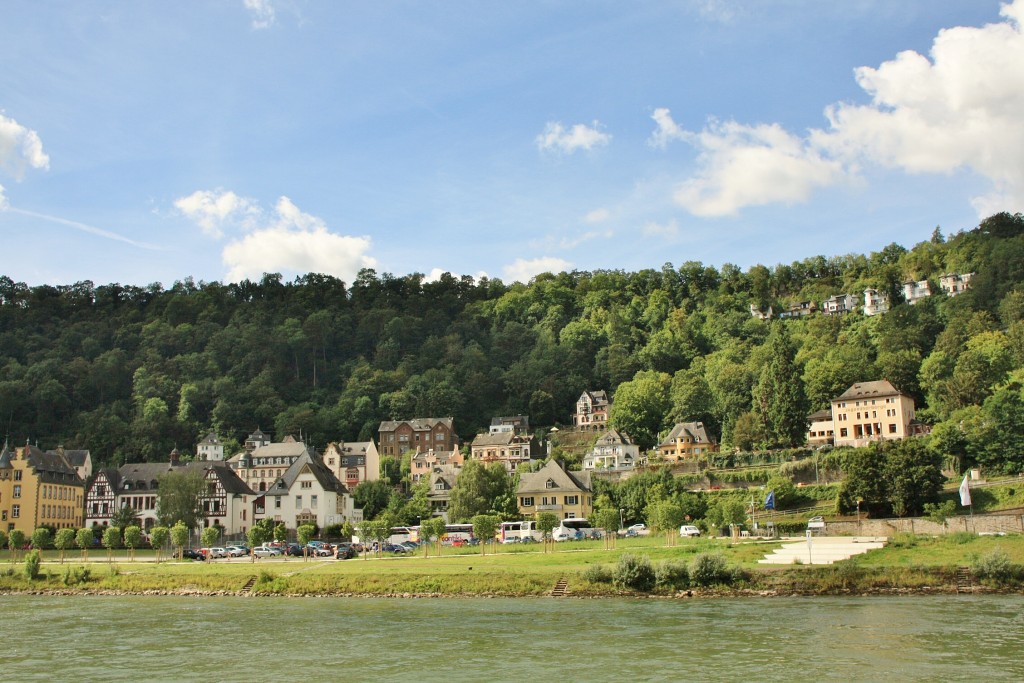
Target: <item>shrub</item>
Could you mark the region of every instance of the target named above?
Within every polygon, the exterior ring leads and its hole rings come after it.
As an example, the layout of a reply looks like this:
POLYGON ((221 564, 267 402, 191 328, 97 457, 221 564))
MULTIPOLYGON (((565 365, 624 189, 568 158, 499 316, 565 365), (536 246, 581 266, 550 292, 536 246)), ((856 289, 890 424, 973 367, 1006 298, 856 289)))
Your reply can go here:
POLYGON ((627 553, 622 555, 613 573, 613 582, 616 586, 645 592, 653 589, 655 585, 655 573, 648 555, 636 555, 627 553))
POLYGON ((65 586, 72 586, 87 583, 91 577, 91 570, 83 566, 77 567, 69 567, 65 569, 62 580, 65 586))
POLYGON ((686 563, 679 561, 667 560, 657 565, 655 572, 655 584, 657 588, 675 589, 675 590, 688 588, 690 581, 689 571, 686 563))
POLYGON ((997 548, 976 560, 973 567, 975 574, 979 580, 993 583, 998 585, 1006 582, 1015 577, 1019 572, 1019 568, 1012 563, 1007 555, 1002 549, 997 548))
POLYGON ((720 584, 728 584, 731 580, 732 576, 727 568, 725 559, 721 554, 711 553, 700 553, 694 560, 689 572, 691 581, 695 584, 701 586, 708 586, 720 584))
POLYGON ((963 545, 977 540, 977 536, 969 532, 960 532, 949 533, 946 538, 947 538, 949 542, 958 545, 963 545))
POLYGON ((40 576, 40 554, 38 550, 33 550, 27 554, 25 560, 25 574, 29 581, 34 581, 40 576))
POLYGON ((907 532, 898 532, 892 536, 890 544, 892 548, 912 548, 916 546, 918 540, 915 534, 907 532))
POLYGON ((586 581, 593 584, 606 583, 612 583, 613 579, 613 574, 611 569, 601 564, 595 564, 587 567, 582 573, 582 578, 586 581))

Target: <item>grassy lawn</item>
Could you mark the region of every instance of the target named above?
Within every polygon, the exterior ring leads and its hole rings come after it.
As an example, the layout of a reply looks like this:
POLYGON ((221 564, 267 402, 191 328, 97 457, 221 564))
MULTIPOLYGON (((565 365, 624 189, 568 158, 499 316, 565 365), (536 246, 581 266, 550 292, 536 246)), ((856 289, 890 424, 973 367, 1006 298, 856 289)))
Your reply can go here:
POLYGON ((285 595, 342 594, 547 595, 560 578, 568 579, 572 594, 591 595, 615 593, 608 584, 592 585, 583 578, 585 570, 599 564, 610 569, 627 553, 647 556, 655 566, 669 560, 691 566, 698 553, 720 553, 730 567, 738 567, 752 574, 751 587, 805 590, 834 590, 838 586, 930 586, 955 574, 955 566, 970 566, 999 548, 1014 563, 1024 565, 1024 536, 984 537, 953 533, 946 537, 898 535, 888 546, 829 568, 801 566, 766 568, 756 562, 781 543, 700 538, 679 539, 670 547, 663 536, 618 539, 614 549, 605 549, 603 540, 557 544, 546 554, 540 545, 488 547, 485 556, 476 548, 445 548, 442 554, 372 557, 348 560, 288 558, 203 562, 152 561, 154 556, 139 552, 134 563, 119 551, 113 564, 107 562, 105 552, 91 552, 89 563, 83 563, 77 553, 60 565, 56 553, 45 552, 40 578, 30 583, 24 575, 24 562, 0 561, 0 590, 106 590, 139 593, 150 591, 236 592, 255 577, 252 593, 285 595))

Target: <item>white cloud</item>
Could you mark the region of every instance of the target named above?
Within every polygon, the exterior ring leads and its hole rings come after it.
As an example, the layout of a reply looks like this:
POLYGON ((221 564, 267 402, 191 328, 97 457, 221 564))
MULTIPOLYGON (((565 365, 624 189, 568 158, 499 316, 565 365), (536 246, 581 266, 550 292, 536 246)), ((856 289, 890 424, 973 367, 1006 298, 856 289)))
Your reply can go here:
POLYGON ((836 104, 826 110, 832 130, 812 133, 813 143, 851 164, 874 163, 915 173, 949 173, 964 167, 988 179, 993 185, 992 193, 971 200, 981 216, 1000 210, 1024 209, 1024 128, 1020 124, 1020 113, 1024 108, 1024 35, 1020 29, 1024 15, 1024 0, 1019 0, 1000 9, 1008 21, 979 27, 959 27, 942 30, 934 40, 929 59, 913 51, 905 51, 876 68, 862 67, 855 71, 858 84, 872 97, 871 105, 836 104))
POLYGON ((694 215, 714 217, 736 214, 742 207, 780 202, 793 203, 807 200, 814 188, 834 184, 846 176, 841 164, 824 156, 810 145, 776 125, 745 126, 734 122, 719 123, 713 122, 694 138, 701 151, 698 161, 703 166, 698 175, 682 183, 674 193, 675 200, 694 215))
POLYGON ((573 266, 570 262, 554 257, 542 257, 534 259, 518 259, 511 264, 504 267, 503 272, 507 280, 527 283, 536 275, 547 272, 556 273, 570 270, 573 266))
POLYGON ((667 223, 661 224, 653 221, 646 223, 642 229, 642 234, 647 237, 673 237, 678 234, 679 230, 677 222, 673 219, 667 223))
POLYGON ((586 213, 583 219, 585 223, 592 224, 601 223, 610 219, 611 213, 609 209, 605 208, 599 208, 586 213))
POLYGON ((594 121, 592 126, 577 123, 567 130, 561 122, 548 122, 545 127, 544 132, 535 139, 538 148, 543 151, 553 150, 569 154, 581 149, 590 151, 593 147, 608 145, 612 135, 599 131, 600 122, 594 121))
POLYGON ((17 180, 21 180, 26 168, 49 169, 49 157, 43 150, 41 140, 36 132, 23 126, 13 119, 6 117, 0 112, 0 168, 17 180))
POLYGON ((657 123, 657 129, 648 140, 648 146, 662 149, 666 148, 669 142, 676 140, 690 141, 694 135, 688 132, 674 121, 671 116, 669 108, 656 108, 651 118, 657 123))
POLYGON ((3 185, 0 185, 0 210, 4 210, 8 208, 8 203, 5 196, 4 189, 3 185))
POLYGON ((244 7, 252 13, 252 28, 257 30, 268 28, 276 22, 276 12, 270 0, 244 0, 244 7))
POLYGON ((352 281, 360 269, 376 267, 376 259, 367 255, 371 245, 370 238, 338 235, 329 231, 321 219, 301 211, 286 197, 281 197, 275 208, 275 218, 273 222, 227 244, 222 251, 222 261, 228 269, 226 280, 234 282, 245 278, 258 279, 264 272, 284 272, 299 273, 314 272, 332 275, 347 281, 352 281))
POLYGON ((906 50, 878 66, 855 69, 856 82, 871 98, 870 104, 837 103, 825 108, 829 128, 812 130, 803 138, 775 126, 710 122, 701 133, 689 133, 675 124, 665 109, 656 110, 654 118, 659 127, 649 141, 652 146, 663 146, 673 139, 685 139, 699 149, 700 170, 676 189, 674 199, 694 214, 704 216, 733 215, 746 206, 805 201, 814 189, 843 182, 872 166, 900 169, 910 173, 950 173, 964 168, 985 178, 993 185, 989 193, 971 199, 979 218, 997 211, 1024 209, 1024 126, 1020 126, 1020 112, 1024 110, 1024 0, 1018 0, 1001 8, 1005 21, 980 27, 954 27, 938 32, 928 57, 906 50))
POLYGON ((218 189, 213 191, 205 190, 197 191, 190 195, 176 200, 173 205, 187 217, 192 220, 210 237, 219 238, 224 235, 224 228, 237 226, 244 228, 254 227, 262 212, 254 201, 241 197, 232 192, 218 189))

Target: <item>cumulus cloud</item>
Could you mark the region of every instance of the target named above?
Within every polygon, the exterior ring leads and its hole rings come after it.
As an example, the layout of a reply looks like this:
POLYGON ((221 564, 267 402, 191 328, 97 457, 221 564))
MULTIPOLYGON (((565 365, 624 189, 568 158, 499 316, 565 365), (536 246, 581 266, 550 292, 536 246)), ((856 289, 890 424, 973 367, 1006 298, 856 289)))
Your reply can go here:
POLYGON ((180 198, 174 202, 174 206, 184 215, 195 222, 211 238, 219 238, 223 236, 225 228, 229 226, 252 227, 262 214, 258 206, 254 201, 238 196, 234 192, 219 190, 199 190, 188 196, 180 198))
POLYGON ((703 170, 683 183, 674 192, 674 199, 694 215, 707 217, 733 215, 743 207, 780 202, 793 203, 807 200, 814 188, 833 184, 847 176, 841 163, 824 155, 805 141, 787 132, 777 125, 746 126, 733 122, 713 122, 695 137, 701 152, 698 160, 703 170))
POLYGON ((238 281, 245 278, 256 279, 266 272, 291 272, 296 273, 315 272, 327 274, 349 281, 354 279, 361 268, 375 268, 377 261, 367 254, 372 244, 368 237, 344 236, 330 232, 321 219, 301 211, 286 197, 281 197, 275 208, 275 216, 271 223, 227 244, 222 251, 222 260, 228 270, 227 281, 238 281))
POLYGON ((275 23, 276 19, 276 12, 270 0, 244 0, 244 7, 251 12, 252 18, 252 29, 264 29, 269 27, 275 23))
POLYGON ((328 274, 350 281, 354 279, 360 269, 376 267, 376 260, 368 254, 372 241, 367 237, 344 236, 330 231, 322 219, 302 211, 287 197, 281 197, 272 210, 264 210, 256 201, 239 196, 232 192, 218 189, 214 191, 199 191, 175 201, 174 205, 181 213, 195 222, 209 236, 220 239, 230 230, 231 236, 222 251, 222 260, 227 270, 226 280, 257 279, 265 272, 299 273, 314 272, 328 274))
POLYGON ((537 136, 535 142, 541 151, 555 151, 570 154, 578 150, 590 150, 596 147, 607 145, 611 139, 611 135, 600 131, 600 122, 594 121, 592 125, 576 124, 567 130, 561 122, 547 122, 543 133, 537 136))
POLYGON ((677 222, 673 219, 666 223, 658 223, 653 221, 646 223, 642 229, 642 234, 646 237, 673 237, 678 234, 679 229, 677 222))
POLYGON ((45 170, 49 168, 49 157, 43 150, 41 141, 37 133, 0 113, 0 167, 9 175, 17 180, 21 180, 27 168, 41 169, 45 170))
POLYGON ((1001 6, 1002 22, 978 27, 956 27, 939 31, 927 56, 909 50, 878 66, 855 69, 856 82, 870 97, 869 104, 837 103, 825 108, 828 128, 811 130, 806 136, 797 136, 776 125, 747 126, 734 122, 709 122, 703 131, 693 134, 675 125, 666 109, 655 110, 657 127, 648 142, 660 148, 676 138, 687 141, 698 149, 699 172, 676 188, 674 200, 697 216, 733 215, 746 206, 805 201, 813 190, 849 180, 871 166, 900 169, 909 173, 951 173, 964 168, 989 180, 992 191, 971 200, 980 217, 1001 210, 1019 211, 1024 207, 1024 127, 1018 122, 1024 106, 1024 0, 1001 6))
POLYGON ((536 275, 547 272, 556 273, 571 270, 572 263, 556 257, 542 257, 534 259, 516 259, 512 264, 505 266, 503 270, 505 277, 508 281, 515 281, 527 283, 536 275))
POLYGON ((586 213, 583 219, 585 223, 592 224, 603 223, 610 219, 611 213, 609 209, 605 208, 599 208, 586 213))
POLYGON ((657 129, 648 140, 648 146, 662 149, 666 148, 669 142, 677 140, 688 141, 692 139, 693 135, 677 124, 672 118, 668 108, 656 108, 651 118, 657 123, 657 129))

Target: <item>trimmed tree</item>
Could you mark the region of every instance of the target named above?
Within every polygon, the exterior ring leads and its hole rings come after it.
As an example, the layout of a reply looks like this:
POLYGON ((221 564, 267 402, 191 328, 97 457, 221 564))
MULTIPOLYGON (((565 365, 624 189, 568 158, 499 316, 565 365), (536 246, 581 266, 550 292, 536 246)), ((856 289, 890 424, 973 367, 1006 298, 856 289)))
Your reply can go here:
POLYGON ((501 521, 499 516, 482 514, 474 516, 471 520, 474 536, 480 540, 481 550, 481 554, 485 556, 485 549, 487 541, 494 542, 496 532, 501 521))
POLYGON ((604 544, 606 549, 611 549, 615 547, 615 543, 617 539, 617 533, 620 527, 620 516, 618 510, 608 507, 597 510, 597 512, 593 515, 596 526, 604 531, 604 544))
POLYGON ((60 556, 60 563, 63 564, 65 557, 65 551, 73 546, 76 540, 76 530, 69 528, 62 528, 57 531, 54 540, 54 547, 59 550, 60 556))
POLYGON ((315 534, 315 526, 310 524, 305 524, 297 527, 296 531, 298 543, 302 547, 304 560, 305 562, 308 558, 308 545, 315 534))
POLYGON ((170 533, 168 528, 164 526, 156 526, 151 529, 150 534, 150 539, 151 545, 156 552, 156 561, 159 563, 161 559, 161 553, 169 538, 170 533))
POLYGON ((446 526, 444 518, 439 517, 435 517, 421 521, 420 532, 421 538, 424 542, 424 552, 426 557, 428 544, 425 542, 434 539, 436 544, 437 556, 441 556, 442 540, 446 526))
POLYGON ((256 558, 255 549, 267 542, 272 538, 272 529, 266 522, 269 520, 262 520, 248 529, 246 536, 251 550, 250 552, 251 562, 255 562, 256 558))
POLYGON ((11 561, 16 562, 18 558, 18 553, 25 543, 26 539, 24 532, 17 529, 11 529, 8 534, 8 547, 11 553, 11 561))
POLYGON ((542 512, 537 515, 537 529, 541 532, 544 542, 544 552, 548 552, 549 546, 552 542, 551 536, 552 530, 559 525, 559 519, 554 513, 548 512, 542 512))
MULTIPOLYGON (((201 533, 201 542, 203 547, 211 548, 217 544, 220 538, 220 529, 214 525, 203 529, 201 533)), ((212 560, 212 553, 208 553, 206 558, 208 561, 212 560)))
POLYGON ((114 526, 108 526, 104 531, 102 538, 102 543, 107 550, 108 558, 108 563, 112 561, 113 551, 120 542, 121 534, 121 528, 114 526))
POLYGON ((141 542, 142 540, 142 531, 140 527, 136 525, 132 525, 125 528, 123 534, 123 543, 129 550, 131 561, 135 561, 135 551, 141 542))
POLYGON ((179 561, 182 560, 184 547, 188 544, 189 540, 190 532, 189 528, 183 522, 179 521, 170 528, 170 538, 172 546, 176 549, 176 554, 179 561))
POLYGON ((52 536, 50 530, 44 526, 39 528, 35 529, 32 535, 32 544, 35 549, 41 551, 52 543, 52 536))
POLYGON ((82 552, 82 559, 87 562, 88 559, 88 550, 93 544, 95 539, 93 529, 84 527, 77 530, 75 537, 75 542, 82 552))

